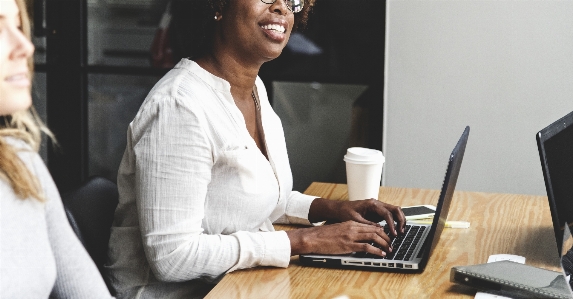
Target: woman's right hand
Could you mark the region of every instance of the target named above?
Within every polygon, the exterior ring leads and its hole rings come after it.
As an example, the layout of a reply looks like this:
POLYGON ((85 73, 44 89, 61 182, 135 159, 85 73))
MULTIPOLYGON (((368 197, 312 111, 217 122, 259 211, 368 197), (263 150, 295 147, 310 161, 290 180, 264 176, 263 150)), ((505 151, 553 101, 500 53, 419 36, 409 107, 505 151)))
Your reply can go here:
POLYGON ((381 256, 386 256, 386 252, 392 252, 390 246, 391 242, 390 238, 386 235, 382 227, 378 225, 365 224, 352 221, 315 227, 291 230, 286 232, 290 240, 291 246, 291 255, 306 254, 345 254, 355 252, 366 252, 381 256), (372 242, 383 249, 371 245, 372 242))

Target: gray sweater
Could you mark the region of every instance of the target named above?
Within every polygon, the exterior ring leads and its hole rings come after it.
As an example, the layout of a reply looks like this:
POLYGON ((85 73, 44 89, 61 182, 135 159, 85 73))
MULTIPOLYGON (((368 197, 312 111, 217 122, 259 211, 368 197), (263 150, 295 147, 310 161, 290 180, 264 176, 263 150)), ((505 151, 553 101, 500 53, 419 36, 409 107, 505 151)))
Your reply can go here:
POLYGON ((6 180, 0 179, 0 298, 111 298, 106 286, 95 265, 86 251, 75 235, 67 220, 59 194, 51 177, 39 155, 31 150, 25 143, 11 138, 4 138, 8 143, 19 150, 19 155, 33 175, 37 176, 47 201, 43 203, 35 199, 20 200, 14 193, 10 185, 6 180))

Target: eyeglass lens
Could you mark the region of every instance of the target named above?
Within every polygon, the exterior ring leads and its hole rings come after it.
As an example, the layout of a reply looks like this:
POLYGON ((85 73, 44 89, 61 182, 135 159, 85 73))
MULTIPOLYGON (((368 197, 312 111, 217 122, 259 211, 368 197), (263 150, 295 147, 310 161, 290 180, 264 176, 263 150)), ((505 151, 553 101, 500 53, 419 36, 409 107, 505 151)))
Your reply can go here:
POLYGON ((297 13, 301 11, 302 11, 303 6, 304 2, 303 0, 286 0, 287 4, 293 13, 297 13))
MULTIPOLYGON (((297 13, 301 11, 302 11, 304 4, 304 0, 285 0, 285 2, 287 6, 293 13, 297 13)), ((260 0, 264 3, 269 4, 273 4, 277 1, 275 0, 260 0)))

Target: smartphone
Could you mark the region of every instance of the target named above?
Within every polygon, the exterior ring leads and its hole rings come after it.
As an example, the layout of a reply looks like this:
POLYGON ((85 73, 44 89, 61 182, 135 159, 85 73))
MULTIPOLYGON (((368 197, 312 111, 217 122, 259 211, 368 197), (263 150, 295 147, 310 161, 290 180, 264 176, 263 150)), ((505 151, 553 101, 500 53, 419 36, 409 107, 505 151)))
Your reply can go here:
POLYGON ((401 208, 407 220, 421 219, 433 217, 435 213, 436 207, 432 205, 416 205, 418 206, 413 206, 403 207, 401 208))

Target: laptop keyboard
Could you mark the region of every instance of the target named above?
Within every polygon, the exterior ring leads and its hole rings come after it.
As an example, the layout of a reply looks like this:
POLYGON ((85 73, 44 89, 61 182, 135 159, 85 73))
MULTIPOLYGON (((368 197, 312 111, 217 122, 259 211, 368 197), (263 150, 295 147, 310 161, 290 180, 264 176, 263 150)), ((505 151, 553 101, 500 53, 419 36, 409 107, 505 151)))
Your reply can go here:
MULTIPOLYGON (((385 233, 390 237, 391 241, 391 245, 393 249, 393 252, 389 253, 384 257, 368 253, 360 253, 356 255, 356 257, 369 258, 380 259, 397 260, 401 260, 408 261, 412 259, 413 252, 420 240, 424 232, 428 227, 424 226, 418 226, 406 225, 404 234, 400 234, 394 238, 390 233, 387 224, 384 228, 385 233)), ((381 248, 376 244, 371 244, 379 248, 381 248)))

